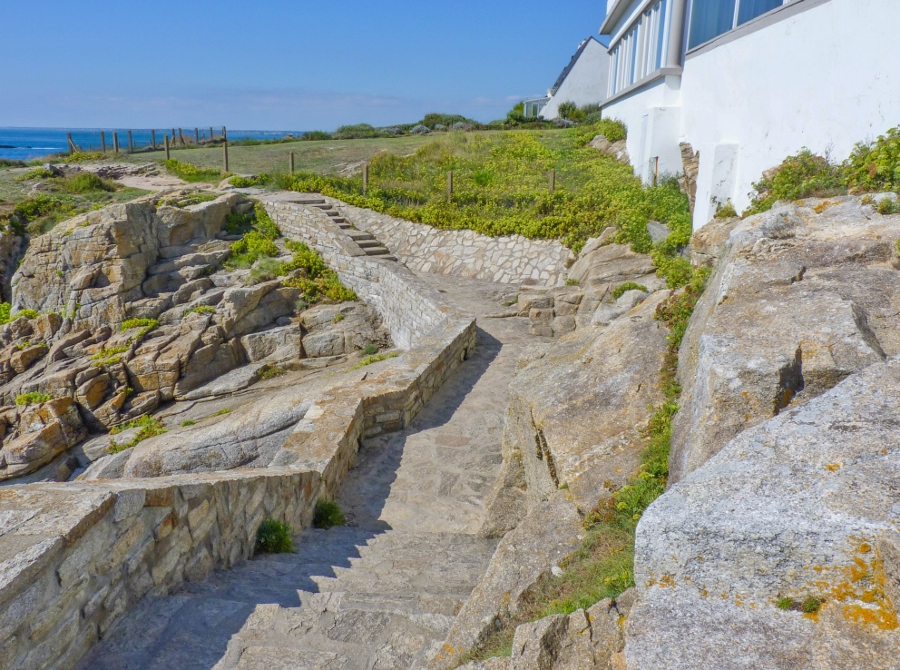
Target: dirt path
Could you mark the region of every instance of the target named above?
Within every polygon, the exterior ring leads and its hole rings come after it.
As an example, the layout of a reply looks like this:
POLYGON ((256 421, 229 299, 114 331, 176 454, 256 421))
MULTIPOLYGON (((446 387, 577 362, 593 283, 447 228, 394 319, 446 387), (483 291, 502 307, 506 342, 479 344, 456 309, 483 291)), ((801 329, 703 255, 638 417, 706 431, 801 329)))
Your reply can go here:
POLYGON ((92 670, 130 668, 197 670, 360 669, 381 670, 420 667, 428 655, 441 643, 455 615, 484 572, 496 545, 475 535, 483 520, 483 504, 501 464, 500 444, 509 385, 521 348, 532 341, 525 319, 484 317, 504 311, 497 298, 510 287, 426 275, 422 276, 468 312, 480 317, 477 352, 446 384, 407 430, 366 442, 338 500, 348 516, 349 525, 329 530, 307 530, 297 539, 298 554, 259 557, 230 571, 219 571, 205 583, 187 585, 183 591, 170 597, 145 599, 139 608, 119 623, 81 666, 92 670))

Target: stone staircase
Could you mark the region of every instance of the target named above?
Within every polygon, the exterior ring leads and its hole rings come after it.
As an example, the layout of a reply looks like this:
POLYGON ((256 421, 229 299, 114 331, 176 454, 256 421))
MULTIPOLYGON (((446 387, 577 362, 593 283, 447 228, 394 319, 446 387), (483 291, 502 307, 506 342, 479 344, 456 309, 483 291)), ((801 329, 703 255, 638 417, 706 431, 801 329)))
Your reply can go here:
POLYGON ((396 261, 398 259, 381 242, 368 232, 358 230, 330 204, 323 199, 306 201, 302 204, 319 209, 328 216, 364 251, 367 256, 379 258, 386 260, 396 261))

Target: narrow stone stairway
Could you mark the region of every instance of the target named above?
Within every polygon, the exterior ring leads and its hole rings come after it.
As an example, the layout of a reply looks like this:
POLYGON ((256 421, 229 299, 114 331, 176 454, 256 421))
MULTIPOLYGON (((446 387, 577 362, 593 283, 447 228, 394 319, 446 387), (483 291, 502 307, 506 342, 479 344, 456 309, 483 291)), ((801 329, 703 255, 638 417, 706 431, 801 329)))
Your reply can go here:
MULTIPOLYGON (((167 597, 147 599, 116 626, 82 663, 82 670, 144 669, 215 670, 386 670, 420 668, 441 643, 460 608, 485 571, 497 542, 476 536, 484 518, 483 504, 501 465, 500 444, 508 398, 507 389, 523 346, 533 341, 524 318, 480 318, 477 351, 434 397, 408 429, 365 441, 338 501, 347 515, 348 525, 328 530, 309 529, 295 539, 299 553, 258 557, 167 597)), ((500 311, 498 298, 508 287, 431 275, 421 276, 466 311, 480 317, 500 311)))
POLYGON ((357 243, 368 256, 376 257, 396 261, 397 259, 381 242, 368 232, 358 230, 332 206, 323 199, 305 202, 307 205, 321 210, 327 215, 357 243))

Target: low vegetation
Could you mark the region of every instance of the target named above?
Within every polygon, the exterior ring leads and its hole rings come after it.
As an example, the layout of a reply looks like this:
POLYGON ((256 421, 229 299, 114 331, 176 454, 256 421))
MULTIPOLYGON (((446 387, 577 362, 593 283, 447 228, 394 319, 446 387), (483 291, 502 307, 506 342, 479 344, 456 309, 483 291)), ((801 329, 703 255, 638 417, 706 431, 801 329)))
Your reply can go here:
MULTIPOLYGON (((744 212, 745 216, 767 211, 778 201, 791 201, 813 197, 830 197, 838 195, 886 192, 897 192, 900 188, 900 128, 893 128, 873 142, 857 144, 848 158, 840 163, 834 161, 828 156, 819 156, 806 149, 788 158, 754 185, 754 193, 750 207, 744 212)), ((886 213, 895 213, 892 205, 885 205, 886 213)))
POLYGON ((296 553, 292 535, 293 531, 293 527, 285 523, 272 519, 267 519, 262 522, 257 532, 256 549, 256 554, 296 553))
POLYGON ((137 336, 139 339, 159 326, 159 321, 151 318, 135 318, 126 320, 123 322, 121 328, 122 332, 137 328, 141 329, 137 336))
POLYGON ((226 175, 216 169, 200 167, 191 163, 180 161, 176 159, 170 159, 165 162, 165 167, 170 174, 188 182, 207 182, 216 183, 222 180, 226 175))
POLYGON ((646 293, 648 290, 645 286, 632 282, 626 282, 614 288, 612 294, 613 298, 617 300, 626 292, 632 290, 638 290, 646 293))
POLYGON ((53 397, 49 394, 33 391, 18 395, 15 400, 16 406, 26 406, 34 404, 39 404, 50 401, 53 397))
POLYGON ((216 311, 216 307, 211 305, 199 305, 190 309, 185 312, 185 316, 192 314, 214 314, 216 311))
POLYGON ((313 524, 315 528, 326 529, 344 525, 345 521, 345 516, 336 502, 328 500, 321 500, 317 502, 314 513, 313 524))
POLYGON ((114 440, 110 438, 110 443, 107 449, 107 453, 114 454, 131 448, 145 440, 166 433, 167 430, 162 422, 150 415, 144 415, 137 419, 111 429, 110 434, 115 435, 130 429, 139 428, 138 432, 128 442, 118 443, 114 440))
POLYGON ((360 362, 352 367, 351 370, 357 370, 382 361, 394 358, 399 357, 401 353, 394 351, 396 352, 391 352, 373 355, 368 355, 360 362))

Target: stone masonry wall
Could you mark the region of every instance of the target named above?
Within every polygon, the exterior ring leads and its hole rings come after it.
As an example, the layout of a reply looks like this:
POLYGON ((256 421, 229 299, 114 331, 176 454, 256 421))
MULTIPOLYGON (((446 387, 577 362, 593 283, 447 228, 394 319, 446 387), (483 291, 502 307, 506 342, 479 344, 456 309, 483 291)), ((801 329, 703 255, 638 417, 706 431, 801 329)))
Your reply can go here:
POLYGON ((475 346, 475 322, 457 312, 397 262, 371 259, 323 215, 308 214, 301 204, 265 203, 287 237, 306 238, 338 270, 343 281, 378 308, 398 344, 409 348, 394 365, 358 384, 335 388, 319 398, 285 443, 270 468, 140 480, 118 480, 15 486, 0 491, 0 667, 29 669, 73 668, 95 642, 146 594, 166 595, 185 581, 203 580, 213 569, 226 568, 252 555, 257 529, 264 518, 274 518, 300 529, 309 524, 317 499, 334 496, 354 460, 361 437, 404 428, 475 346))
POLYGON ((350 205, 333 198, 318 196, 329 202, 358 229, 371 233, 412 270, 506 283, 521 283, 549 286, 562 284, 566 277, 566 270, 575 260, 569 248, 554 240, 531 239, 517 235, 498 237, 489 237, 470 230, 443 230, 350 205))

